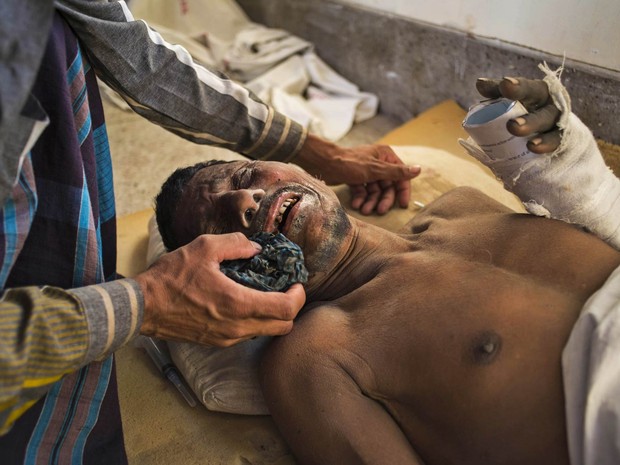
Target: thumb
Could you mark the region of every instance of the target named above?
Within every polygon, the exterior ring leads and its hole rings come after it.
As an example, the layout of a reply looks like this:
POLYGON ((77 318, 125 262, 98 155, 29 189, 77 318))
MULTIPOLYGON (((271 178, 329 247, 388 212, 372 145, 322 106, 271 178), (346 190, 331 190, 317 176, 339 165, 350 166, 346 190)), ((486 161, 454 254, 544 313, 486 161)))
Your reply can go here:
POLYGON ((213 258, 220 262, 227 260, 244 259, 253 257, 262 250, 261 246, 257 243, 249 240, 246 236, 241 233, 230 233, 228 234, 210 236, 213 238, 213 245, 214 251, 213 258))

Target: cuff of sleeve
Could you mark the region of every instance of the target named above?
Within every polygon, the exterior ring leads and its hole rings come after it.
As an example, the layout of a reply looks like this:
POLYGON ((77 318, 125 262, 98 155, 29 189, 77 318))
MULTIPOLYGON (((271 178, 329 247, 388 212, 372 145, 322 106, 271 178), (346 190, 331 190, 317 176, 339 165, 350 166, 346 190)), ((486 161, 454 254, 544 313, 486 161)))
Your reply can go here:
POLYGON ((70 290, 69 292, 79 300, 86 318, 89 332, 89 346, 85 358, 86 362, 103 359, 136 336, 139 332, 143 316, 144 300, 139 285, 133 279, 122 279, 104 283, 70 290))
POLYGON ((307 136, 307 129, 300 124, 277 112, 270 108, 269 115, 263 131, 257 142, 248 150, 243 153, 251 158, 269 161, 289 162, 300 150, 307 136))

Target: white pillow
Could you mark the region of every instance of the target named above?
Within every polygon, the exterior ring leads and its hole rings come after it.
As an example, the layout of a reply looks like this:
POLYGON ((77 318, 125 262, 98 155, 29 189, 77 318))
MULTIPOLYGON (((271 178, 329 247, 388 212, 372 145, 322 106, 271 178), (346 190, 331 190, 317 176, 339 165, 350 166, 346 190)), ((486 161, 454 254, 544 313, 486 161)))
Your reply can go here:
MULTIPOLYGON (((258 380, 258 366, 262 352, 270 340, 270 337, 259 337, 228 348, 209 347, 196 344, 170 341, 168 345, 172 359, 199 400, 210 410, 230 413, 252 415, 269 415, 258 380)), ((154 215, 149 222, 149 238, 147 252, 147 265, 148 267, 166 251, 157 227, 154 215)))

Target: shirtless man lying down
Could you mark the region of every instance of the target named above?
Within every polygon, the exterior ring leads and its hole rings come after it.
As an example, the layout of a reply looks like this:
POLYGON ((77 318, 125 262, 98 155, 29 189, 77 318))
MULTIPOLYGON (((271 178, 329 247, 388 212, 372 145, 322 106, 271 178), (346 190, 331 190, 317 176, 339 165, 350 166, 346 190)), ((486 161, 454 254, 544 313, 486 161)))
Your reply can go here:
MULTIPOLYGON (((158 199, 158 217, 164 242, 169 249, 188 243, 201 234, 240 232, 246 235, 277 229, 302 247, 310 277, 306 285, 307 305, 290 334, 273 340, 261 367, 264 394, 274 419, 300 464, 479 464, 549 465, 569 463, 561 354, 585 304, 608 280, 619 274, 620 251, 594 235, 566 222, 525 214, 517 214, 473 188, 457 188, 427 206, 397 235, 347 216, 332 190, 296 167, 277 163, 237 161, 185 170, 186 180, 168 184, 158 199), (282 221, 277 220, 279 208, 288 202, 282 221)), ((530 144, 531 151, 543 153, 561 149, 562 112, 553 105, 544 81, 510 80, 478 82, 483 95, 520 98, 532 112, 524 120, 511 123, 511 131, 527 134, 539 133, 530 144)), ((549 180, 541 169, 521 172, 529 187, 499 168, 497 174, 535 208, 563 208, 563 197, 552 189, 535 192, 538 179, 550 186, 562 180, 549 180)), ((597 167, 602 163, 599 152, 583 154, 597 167)), ((604 238, 611 244, 620 242, 619 229, 604 238)), ((585 180, 570 184, 590 196, 585 180)), ((610 229, 596 224, 594 231, 610 229)), ((579 177, 590 168, 580 168, 579 177)))

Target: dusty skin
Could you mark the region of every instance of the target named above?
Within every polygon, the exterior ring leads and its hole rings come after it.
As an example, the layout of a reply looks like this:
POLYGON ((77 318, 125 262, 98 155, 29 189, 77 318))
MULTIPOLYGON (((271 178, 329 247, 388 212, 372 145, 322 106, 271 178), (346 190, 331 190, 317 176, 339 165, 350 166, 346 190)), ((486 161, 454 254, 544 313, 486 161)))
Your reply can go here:
POLYGON ((590 234, 562 222, 515 213, 472 188, 457 188, 434 202, 408 224, 402 234, 393 234, 346 216, 330 188, 293 166, 264 162, 236 162, 204 168, 192 178, 181 201, 176 226, 182 243, 201 232, 280 230, 303 247, 311 276, 307 288, 308 303, 290 334, 273 342, 262 366, 263 387, 272 415, 300 463, 331 464, 525 464, 568 464, 560 355, 573 325, 586 300, 620 263, 620 253, 590 234))

